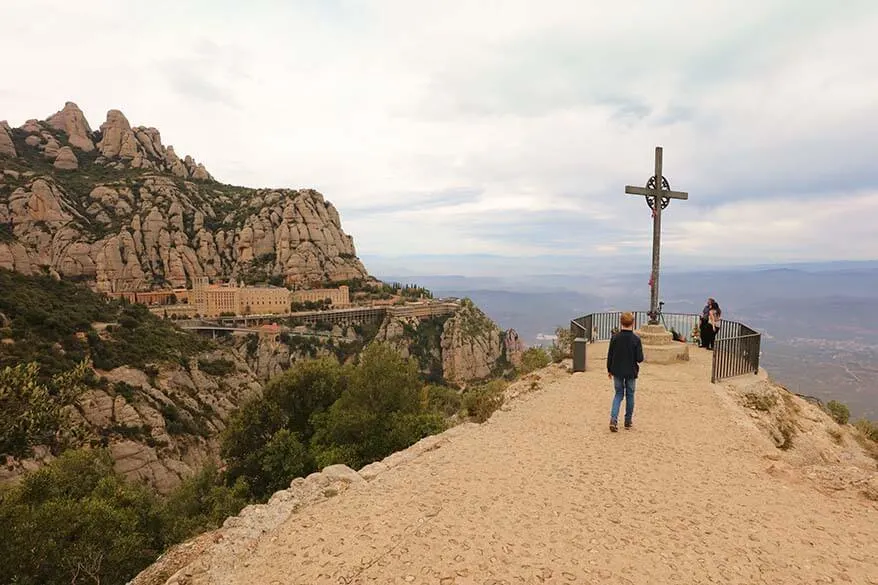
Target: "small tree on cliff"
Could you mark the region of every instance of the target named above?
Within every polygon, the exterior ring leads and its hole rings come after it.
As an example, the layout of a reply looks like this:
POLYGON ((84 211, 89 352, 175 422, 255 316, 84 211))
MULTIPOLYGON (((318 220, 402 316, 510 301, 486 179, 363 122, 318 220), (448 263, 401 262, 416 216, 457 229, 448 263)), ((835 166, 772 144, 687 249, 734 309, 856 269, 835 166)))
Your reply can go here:
POLYGON ((227 478, 230 483, 240 478, 245 479, 255 497, 262 498, 288 486, 291 479, 314 470, 314 462, 307 446, 314 433, 313 418, 326 410, 336 401, 346 384, 341 366, 331 358, 302 361, 269 383, 263 395, 248 402, 234 413, 222 438, 221 453, 227 464, 227 478))
POLYGON ((0 564, 0 582, 57 585, 73 583, 124 583, 153 560, 163 547, 161 520, 154 496, 145 487, 127 483, 113 471, 113 461, 106 452, 81 450, 67 452, 47 466, 27 476, 19 486, 0 489, 0 520, 4 527, 4 536, 0 541, 0 556, 7 561, 0 564))
POLYGON ((373 344, 365 349, 358 364, 349 370, 347 387, 329 410, 314 419, 315 433, 312 444, 312 451, 319 466, 335 463, 344 463, 355 469, 405 448, 424 437, 445 429, 441 415, 425 411, 421 401, 422 384, 414 360, 402 358, 396 350, 386 344, 373 344))
POLYGON ((0 368, 0 451, 0 455, 27 456, 35 445, 57 446, 64 443, 68 430, 63 408, 74 403, 84 388, 83 381, 90 370, 88 362, 84 361, 72 370, 53 376, 49 384, 39 383, 39 366, 35 363, 22 364, 0 368))

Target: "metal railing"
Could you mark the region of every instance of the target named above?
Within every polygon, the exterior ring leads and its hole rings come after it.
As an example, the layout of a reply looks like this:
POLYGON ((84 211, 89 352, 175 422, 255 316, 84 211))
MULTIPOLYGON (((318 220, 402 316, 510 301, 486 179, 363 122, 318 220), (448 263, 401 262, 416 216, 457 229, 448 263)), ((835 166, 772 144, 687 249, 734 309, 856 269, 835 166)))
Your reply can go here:
MULTIPOLYGON (((612 337, 613 328, 619 328, 619 320, 622 312, 605 312, 589 314, 571 321, 571 333, 573 338, 580 337, 586 338, 588 342, 608 340, 612 337)), ((688 341, 692 341, 692 329, 698 325, 699 315, 683 313, 663 313, 663 323, 667 329, 675 331, 688 341)), ((644 311, 633 312, 635 321, 634 326, 635 330, 649 321, 648 313, 644 311)))
POLYGON ((761 349, 761 334, 749 327, 741 323, 727 320, 721 320, 718 335, 714 342, 711 381, 713 383, 729 378, 749 373, 758 374, 761 349))
MULTIPOLYGON (((711 383, 749 373, 758 373, 761 350, 761 334, 742 323, 726 320, 721 320, 712 356, 711 383)), ((584 338, 589 342, 609 340, 615 328, 619 327, 619 320, 622 312, 589 313, 570 322, 571 339, 584 338)), ((694 341, 692 332, 699 324, 700 315, 683 313, 663 313, 663 321, 666 328, 677 332, 688 342, 694 341)), ((634 325, 635 329, 648 322, 648 313, 644 311, 633 312, 635 321, 634 325)))

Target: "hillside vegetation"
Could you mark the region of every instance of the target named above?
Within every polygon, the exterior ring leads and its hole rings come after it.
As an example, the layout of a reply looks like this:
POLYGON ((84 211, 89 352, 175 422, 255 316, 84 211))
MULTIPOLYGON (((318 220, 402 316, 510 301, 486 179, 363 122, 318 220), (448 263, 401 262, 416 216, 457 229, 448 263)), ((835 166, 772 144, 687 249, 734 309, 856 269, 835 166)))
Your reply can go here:
MULTIPOLYGON (((108 381, 94 371, 105 371, 124 366, 136 368, 155 376, 163 364, 185 364, 193 357, 212 348, 209 342, 180 330, 149 313, 145 307, 108 299, 81 286, 46 276, 27 276, 0 269, 0 406, 2 410, 0 444, 0 456, 26 457, 36 444, 54 451, 88 440, 85 431, 70 424, 68 407, 74 407, 79 397, 89 390, 108 390, 108 381)), ((115 389, 133 402, 140 389, 117 384, 115 389)))

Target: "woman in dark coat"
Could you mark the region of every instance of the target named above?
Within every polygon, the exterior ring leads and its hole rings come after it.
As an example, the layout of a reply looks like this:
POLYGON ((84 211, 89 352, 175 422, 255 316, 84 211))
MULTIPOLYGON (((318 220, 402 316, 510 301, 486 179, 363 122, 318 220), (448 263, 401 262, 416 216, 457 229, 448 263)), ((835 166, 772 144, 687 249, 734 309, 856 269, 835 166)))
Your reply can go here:
POLYGON ((699 325, 699 346, 703 348, 708 347, 708 343, 710 340, 709 321, 709 317, 713 299, 709 298, 702 310, 699 325))
POLYGON ((713 298, 709 298, 707 303, 702 312, 700 332, 701 336, 701 346, 710 350, 714 349, 714 342, 720 327, 720 321, 722 312, 717 302, 713 298))

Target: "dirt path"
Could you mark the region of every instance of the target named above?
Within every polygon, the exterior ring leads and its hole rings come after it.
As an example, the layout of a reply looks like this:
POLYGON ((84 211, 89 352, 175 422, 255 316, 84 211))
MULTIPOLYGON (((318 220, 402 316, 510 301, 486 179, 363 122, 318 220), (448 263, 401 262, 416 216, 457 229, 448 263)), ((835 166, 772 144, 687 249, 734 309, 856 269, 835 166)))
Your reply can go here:
POLYGON ((611 390, 600 361, 606 349, 600 345, 590 346, 590 372, 568 376, 415 461, 387 471, 369 483, 297 513, 275 531, 264 536, 254 553, 238 560, 235 572, 223 576, 226 584, 409 583, 424 584, 617 583, 878 583, 878 512, 869 502, 825 496, 807 484, 795 484, 767 474, 769 449, 747 426, 739 423, 708 382, 708 352, 694 349, 692 362, 669 366, 645 365, 638 386, 634 430, 610 434, 607 429, 611 390))

